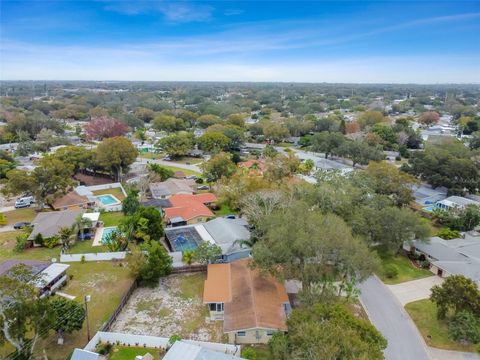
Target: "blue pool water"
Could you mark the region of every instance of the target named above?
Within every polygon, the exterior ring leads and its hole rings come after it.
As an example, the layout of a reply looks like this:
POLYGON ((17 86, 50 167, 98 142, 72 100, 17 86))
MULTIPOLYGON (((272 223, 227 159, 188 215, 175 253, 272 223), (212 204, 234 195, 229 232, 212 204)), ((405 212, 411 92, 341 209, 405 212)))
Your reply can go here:
POLYGON ((107 227, 103 229, 103 231, 101 241, 103 244, 107 243, 109 235, 117 230, 117 227, 107 227))
POLYGON ((433 205, 429 205, 431 206, 424 207, 423 210, 428 212, 432 212, 435 208, 435 206, 433 205))
POLYGON ((186 250, 191 251, 195 250, 198 246, 197 241, 196 243, 195 239, 183 236, 177 236, 174 240, 172 245, 173 245, 175 251, 179 251, 183 252, 186 250))
POLYGON ((95 197, 104 205, 111 205, 119 203, 119 201, 113 196, 109 194, 105 194, 107 195, 100 195, 95 197))

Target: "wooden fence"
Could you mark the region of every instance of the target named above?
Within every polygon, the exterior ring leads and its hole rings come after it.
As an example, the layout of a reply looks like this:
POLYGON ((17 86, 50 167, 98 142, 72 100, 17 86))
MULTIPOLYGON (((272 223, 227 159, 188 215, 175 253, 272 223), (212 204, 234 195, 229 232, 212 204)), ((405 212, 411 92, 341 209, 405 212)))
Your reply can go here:
POLYGON ((108 332, 120 313, 126 305, 132 294, 138 287, 138 282, 137 280, 132 283, 132 284, 128 291, 124 294, 119 304, 114 312, 109 319, 102 327, 99 331, 101 331, 108 332))
POLYGON ((171 273, 174 274, 186 273, 193 272, 206 272, 207 270, 207 265, 190 265, 192 266, 175 267, 173 268, 171 273))

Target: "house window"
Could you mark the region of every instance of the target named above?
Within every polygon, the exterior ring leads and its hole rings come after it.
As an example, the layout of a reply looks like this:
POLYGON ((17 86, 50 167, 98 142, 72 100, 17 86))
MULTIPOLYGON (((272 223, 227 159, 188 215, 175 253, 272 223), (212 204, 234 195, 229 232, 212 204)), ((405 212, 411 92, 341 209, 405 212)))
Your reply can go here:
POLYGON ((240 331, 236 333, 238 334, 236 335, 241 336, 246 336, 246 332, 244 331, 240 331))
POLYGON ((224 310, 224 304, 222 303, 210 303, 209 305, 210 311, 223 312, 224 310))
POLYGON ((275 333, 274 332, 273 330, 267 330, 267 336, 271 336, 275 333))

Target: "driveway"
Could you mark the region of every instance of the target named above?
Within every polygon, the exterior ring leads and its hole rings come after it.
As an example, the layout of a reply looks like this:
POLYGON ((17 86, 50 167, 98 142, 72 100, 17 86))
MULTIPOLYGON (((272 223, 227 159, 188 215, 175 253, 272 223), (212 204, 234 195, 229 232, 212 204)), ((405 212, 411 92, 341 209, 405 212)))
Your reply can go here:
POLYGON ((372 323, 383 335, 388 340, 388 345, 385 351, 385 359, 390 360, 426 360, 430 358, 428 354, 426 345, 413 322, 400 303, 388 288, 374 275, 360 285, 361 294, 360 299, 372 323))
POLYGON ((411 302, 415 301, 429 298, 431 293, 431 288, 435 285, 439 285, 445 280, 437 276, 432 276, 430 277, 424 278, 406 282, 400 284, 392 285, 386 285, 391 291, 401 304, 403 306, 411 302))
POLYGON ((429 347, 430 356, 432 360, 480 360, 480 355, 473 353, 462 352, 445 350, 433 348, 429 347))

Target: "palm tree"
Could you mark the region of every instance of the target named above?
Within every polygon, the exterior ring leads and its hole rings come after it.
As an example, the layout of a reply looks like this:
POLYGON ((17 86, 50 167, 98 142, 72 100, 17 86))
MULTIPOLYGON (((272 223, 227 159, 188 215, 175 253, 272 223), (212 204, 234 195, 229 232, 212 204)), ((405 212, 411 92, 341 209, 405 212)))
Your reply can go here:
POLYGON ((62 248, 64 251, 68 250, 70 246, 70 242, 72 239, 75 232, 75 227, 73 226, 71 227, 62 227, 59 229, 59 233, 58 233, 62 244, 62 248))
POLYGON ((92 225, 92 221, 88 218, 83 217, 82 215, 78 215, 75 222, 74 226, 77 231, 80 232, 80 237, 83 241, 84 239, 84 232, 86 228, 91 228, 92 225))
POLYGON ((234 244, 238 244, 241 248, 247 247, 245 248, 252 248, 257 241, 257 238, 253 237, 251 237, 251 238, 247 240, 243 239, 236 240, 234 243, 234 244))

